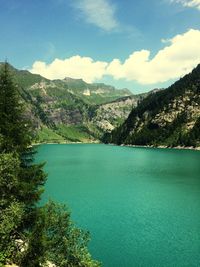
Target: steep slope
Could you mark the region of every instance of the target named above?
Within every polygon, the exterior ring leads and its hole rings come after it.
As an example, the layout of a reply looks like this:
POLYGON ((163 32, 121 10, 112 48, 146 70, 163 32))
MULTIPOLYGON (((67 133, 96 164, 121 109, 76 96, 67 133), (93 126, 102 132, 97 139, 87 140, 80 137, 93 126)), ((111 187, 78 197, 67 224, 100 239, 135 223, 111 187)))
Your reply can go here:
POLYGON ((91 118, 91 122, 104 132, 110 132, 116 127, 122 124, 124 121, 128 116, 133 108, 137 106, 138 102, 144 98, 150 93, 144 93, 142 94, 129 96, 117 99, 117 100, 104 104, 96 106, 93 111, 92 117, 91 118))
POLYGON ((161 145, 169 147, 180 146, 200 146, 200 65, 198 65, 192 72, 181 79, 165 90, 162 90, 151 94, 143 100, 140 103, 137 107, 133 109, 128 118, 121 126, 113 130, 111 133, 104 136, 104 141, 109 143, 139 145, 146 145, 159 146, 161 145))

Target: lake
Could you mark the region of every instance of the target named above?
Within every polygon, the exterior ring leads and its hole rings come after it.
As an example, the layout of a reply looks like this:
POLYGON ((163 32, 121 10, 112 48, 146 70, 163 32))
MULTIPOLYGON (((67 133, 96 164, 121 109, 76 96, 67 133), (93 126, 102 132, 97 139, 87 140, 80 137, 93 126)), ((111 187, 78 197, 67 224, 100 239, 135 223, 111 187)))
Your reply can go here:
POLYGON ((100 260, 105 267, 167 267, 200 266, 200 152, 183 150, 140 148, 111 146, 99 144, 76 144, 64 145, 57 144, 55 145, 42 145, 38 147, 37 161, 47 161, 45 169, 48 174, 48 180, 46 184, 46 190, 43 196, 43 202, 50 198, 68 205, 72 213, 72 217, 76 224, 83 229, 89 230, 91 234, 90 251, 94 258, 100 260))

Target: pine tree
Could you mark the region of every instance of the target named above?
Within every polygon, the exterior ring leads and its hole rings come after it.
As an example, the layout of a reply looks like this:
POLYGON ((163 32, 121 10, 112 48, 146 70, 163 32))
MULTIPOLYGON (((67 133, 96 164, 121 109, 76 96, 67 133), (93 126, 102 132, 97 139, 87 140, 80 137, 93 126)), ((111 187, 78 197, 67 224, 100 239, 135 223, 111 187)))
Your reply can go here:
POLYGON ((21 98, 20 97, 19 89, 14 82, 11 74, 9 65, 6 61, 0 75, 0 134, 2 138, 0 150, 5 153, 15 153, 20 159, 19 183, 19 187, 15 194, 19 201, 23 201, 28 206, 32 207, 40 198, 42 191, 40 187, 44 185, 45 179, 45 175, 42 169, 43 164, 33 164, 33 160, 34 150, 31 146, 32 137, 31 134, 31 126, 24 117, 25 110, 24 110, 21 98))
POLYGON ((12 77, 9 64, 6 61, 1 70, 0 77, 0 177, 0 191, 1 195, 0 204, 0 214, 5 214, 0 219, 0 250, 3 246, 4 249, 3 254, 10 258, 16 257, 14 251, 11 257, 11 250, 16 251, 16 247, 15 240, 26 236, 26 233, 31 232, 36 222, 36 219, 34 215, 37 209, 37 203, 43 191, 42 186, 45 184, 46 176, 43 171, 43 164, 34 164, 33 160, 34 150, 31 146, 31 130, 30 125, 25 119, 23 106, 18 87, 15 84, 12 77), (21 208, 18 220, 13 220, 12 216, 19 207, 21 208), (4 227, 5 222, 9 222, 7 228, 4 227))
POLYGON ((0 134, 3 138, 3 142, 1 144, 1 151, 8 152, 13 152, 13 150, 21 154, 25 152, 31 143, 31 136, 30 134, 31 130, 28 122, 24 118, 24 111, 21 99, 20 98, 19 89, 13 81, 12 74, 11 76, 9 64, 5 62, 1 70, 0 77, 0 134))

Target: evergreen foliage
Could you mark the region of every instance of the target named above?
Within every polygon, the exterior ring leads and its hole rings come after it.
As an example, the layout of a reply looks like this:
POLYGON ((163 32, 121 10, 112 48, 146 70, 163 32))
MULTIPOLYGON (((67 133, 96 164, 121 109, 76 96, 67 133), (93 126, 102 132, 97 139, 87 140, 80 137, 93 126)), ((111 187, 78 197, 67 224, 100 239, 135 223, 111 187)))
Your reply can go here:
POLYGON ((0 134, 2 137, 1 147, 1 151, 8 152, 12 152, 13 150, 19 153, 24 152, 31 143, 31 132, 28 126, 28 122, 23 118, 23 107, 20 98, 17 86, 15 85, 9 72, 9 64, 6 62, 0 74, 0 115, 1 113, 0 120, 0 134))
POLYGON ((47 262, 51 261, 58 266, 78 266, 82 267, 99 266, 99 263, 93 260, 87 249, 88 235, 84 232, 74 226, 70 218, 70 214, 65 207, 58 205, 51 201, 44 206, 38 206, 38 202, 44 189, 44 185, 46 178, 43 168, 43 164, 34 164, 34 155, 35 151, 31 145, 32 139, 30 125, 25 119, 23 106, 20 99, 18 87, 14 83, 9 71, 9 64, 6 62, 0 74, 0 266, 4 266, 7 263, 13 263, 17 264, 21 267, 33 267, 46 266, 47 262))

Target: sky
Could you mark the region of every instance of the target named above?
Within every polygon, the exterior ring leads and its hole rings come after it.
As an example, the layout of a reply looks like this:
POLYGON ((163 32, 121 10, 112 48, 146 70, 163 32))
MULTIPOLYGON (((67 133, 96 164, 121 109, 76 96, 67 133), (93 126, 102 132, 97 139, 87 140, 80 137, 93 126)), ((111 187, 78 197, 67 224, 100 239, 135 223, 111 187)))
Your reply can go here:
POLYGON ((165 88, 190 71, 200 62, 200 0, 33 0, 0 0, 0 61, 8 60, 13 66, 19 69, 26 69, 50 79, 62 79, 66 77, 81 78, 89 83, 98 82, 104 82, 120 88, 128 88, 134 93, 144 92, 156 88, 165 88))

